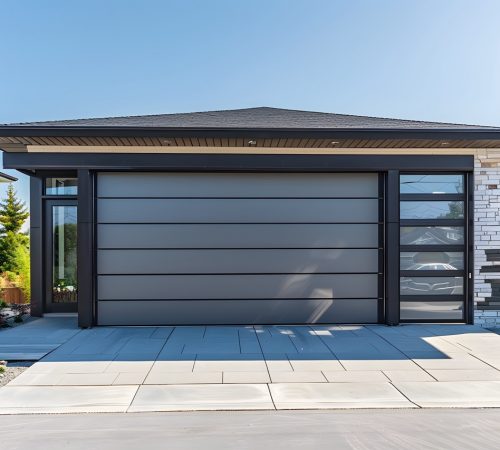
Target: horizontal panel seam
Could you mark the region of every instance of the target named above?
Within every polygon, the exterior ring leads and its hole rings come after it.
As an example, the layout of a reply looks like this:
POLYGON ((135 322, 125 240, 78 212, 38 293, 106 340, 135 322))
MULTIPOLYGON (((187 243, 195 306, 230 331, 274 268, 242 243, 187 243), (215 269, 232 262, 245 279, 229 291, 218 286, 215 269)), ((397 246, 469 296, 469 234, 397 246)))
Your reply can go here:
POLYGON ((97 224, 102 225, 359 225, 382 225, 384 222, 228 222, 157 222, 114 222, 98 221, 97 224))
POLYGON ((212 298, 208 299, 206 298, 170 299, 161 298, 157 299, 151 298, 142 298, 144 299, 136 298, 112 298, 108 299, 104 298, 98 298, 98 301, 113 302, 124 302, 135 301, 139 302, 150 301, 162 301, 166 302, 181 301, 200 301, 204 302, 219 301, 233 301, 237 302, 242 301, 265 301, 269 302, 278 301, 314 301, 318 300, 331 302, 332 301, 344 300, 349 301, 357 301, 364 300, 377 301, 381 298, 371 297, 353 297, 349 298, 345 297, 339 298, 270 298, 212 298))
POLYGON ((97 251, 151 251, 203 251, 207 250, 211 251, 252 250, 257 250, 255 251, 264 250, 264 251, 271 250, 275 251, 284 250, 370 250, 379 251, 384 249, 377 247, 150 247, 98 247, 97 251))
POLYGON ((353 197, 349 196, 341 197, 337 196, 333 197, 328 196, 328 197, 307 196, 301 197, 277 197, 273 196, 265 197, 253 197, 255 196, 247 197, 239 196, 230 197, 208 196, 135 196, 98 196, 97 200, 382 200, 382 197, 371 196, 369 197, 353 197))
POLYGON ((167 276, 210 276, 214 275, 219 276, 221 275, 226 276, 233 276, 251 275, 256 276, 279 275, 287 276, 306 275, 380 275, 382 272, 225 272, 221 273, 217 272, 210 272, 202 273, 204 272, 167 273, 154 273, 150 272, 142 273, 129 273, 125 272, 115 273, 109 273, 99 272, 98 275, 111 276, 148 276, 152 275, 167 276))

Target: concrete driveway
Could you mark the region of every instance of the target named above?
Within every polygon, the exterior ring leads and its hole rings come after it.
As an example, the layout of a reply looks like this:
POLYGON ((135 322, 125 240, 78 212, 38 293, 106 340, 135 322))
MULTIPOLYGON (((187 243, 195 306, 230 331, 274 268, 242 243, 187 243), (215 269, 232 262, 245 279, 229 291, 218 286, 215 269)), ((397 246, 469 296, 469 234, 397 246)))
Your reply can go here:
POLYGON ((458 325, 404 325, 398 327, 360 326, 122 327, 102 327, 79 331, 5 387, 0 390, 0 413, 120 412, 210 410, 367 408, 500 407, 500 336, 478 327, 458 325))
POLYGON ((264 411, 214 412, 118 414, 82 414, 0 416, 0 432, 3 448, 11 450, 29 449, 72 450, 104 449, 109 450, 136 450, 141 448, 151 450, 191 450, 195 449, 212 450, 230 449, 247 450, 263 449, 285 450, 324 449, 347 450, 496 450, 500 441, 500 424, 498 411, 491 409, 435 409, 389 410, 378 410, 264 411))

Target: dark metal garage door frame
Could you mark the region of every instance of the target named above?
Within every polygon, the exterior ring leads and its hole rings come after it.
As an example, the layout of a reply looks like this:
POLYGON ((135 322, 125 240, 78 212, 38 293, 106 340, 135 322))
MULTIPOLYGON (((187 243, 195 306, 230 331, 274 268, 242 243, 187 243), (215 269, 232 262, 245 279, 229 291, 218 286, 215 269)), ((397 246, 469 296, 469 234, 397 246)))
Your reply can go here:
MULTIPOLYGON (((384 268, 385 276, 380 288, 385 300, 383 320, 386 324, 395 325, 399 323, 399 176, 401 172, 464 172, 467 176, 467 246, 469 265, 467 282, 466 323, 473 323, 473 266, 473 176, 474 158, 468 155, 317 155, 195 154, 145 154, 71 153, 8 153, 4 155, 4 167, 31 172, 32 236, 32 261, 42 261, 42 236, 37 231, 41 226, 42 171, 76 170, 78 174, 79 189, 78 196, 78 232, 79 326, 88 327, 96 323, 96 285, 95 201, 96 173, 100 171, 153 171, 216 172, 220 171, 243 172, 375 172, 383 174, 383 215, 385 219, 383 228, 384 268)), ((43 282, 36 272, 39 268, 32 271, 33 295, 43 297, 43 282)))

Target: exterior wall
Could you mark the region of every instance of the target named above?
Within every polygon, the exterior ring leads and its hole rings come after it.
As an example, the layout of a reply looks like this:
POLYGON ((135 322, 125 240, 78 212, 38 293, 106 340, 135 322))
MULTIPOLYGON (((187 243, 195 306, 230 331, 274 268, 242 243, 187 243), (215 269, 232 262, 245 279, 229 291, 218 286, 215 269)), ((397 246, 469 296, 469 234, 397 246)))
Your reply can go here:
POLYGON ((475 272, 474 276, 475 282, 475 312, 474 323, 483 327, 500 327, 500 298, 492 297, 492 285, 491 281, 500 280, 500 150, 477 150, 475 156, 475 223, 474 227, 475 241, 475 272))
MULTIPOLYGON (((474 301, 476 306, 474 316, 474 322, 478 325, 485 327, 500 327, 500 298, 496 306, 492 300, 492 291, 491 280, 500 280, 500 258, 497 262, 488 260, 487 250, 497 250, 500 254, 500 149, 454 149, 450 148, 420 149, 403 150, 399 149, 334 149, 289 149, 235 148, 231 147, 214 149, 200 147, 184 148, 167 147, 156 150, 147 149, 151 153, 201 153, 205 152, 222 153, 256 153, 309 154, 327 154, 352 155, 399 155, 411 152, 412 155, 475 155, 475 250, 474 301), (484 272, 484 267, 498 265, 498 272, 484 272)), ((47 152, 61 152, 61 147, 28 146, 28 150, 34 153, 38 151, 47 152)), ((123 152, 123 147, 91 147, 97 153, 104 152, 123 152)), ((70 152, 89 151, 89 147, 82 146, 73 148, 63 148, 70 152)), ((32 268, 41 266, 32 263, 32 268)), ((37 271, 39 279, 41 274, 37 271)), ((42 297, 34 295, 33 298, 42 297)), ((42 313, 40 301, 40 314, 42 313)), ((131 153, 135 152, 130 148, 131 153)))

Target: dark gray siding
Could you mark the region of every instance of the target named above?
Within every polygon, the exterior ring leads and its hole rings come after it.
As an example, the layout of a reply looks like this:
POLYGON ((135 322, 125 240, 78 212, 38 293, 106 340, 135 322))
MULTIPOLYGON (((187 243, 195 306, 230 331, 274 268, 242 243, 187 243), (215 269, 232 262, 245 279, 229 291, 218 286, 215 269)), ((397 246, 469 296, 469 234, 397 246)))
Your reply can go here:
POLYGON ((376 322, 379 260, 378 237, 378 178, 377 174, 214 173, 101 173, 98 178, 98 256, 98 320, 100 324, 199 324, 376 322))
POLYGON ((157 197, 235 198, 275 197, 292 198, 317 197, 332 198, 366 197, 372 198, 377 191, 377 176, 361 174, 337 174, 333 176, 328 173, 317 173, 313 175, 280 173, 255 173, 251 174, 233 173, 169 173, 167 177, 162 173, 129 173, 125 176, 121 173, 109 173, 100 179, 99 186, 99 197, 127 197, 134 198, 157 197))
POLYGON ((156 249, 143 249, 123 250, 100 250, 98 254, 98 265, 100 274, 232 274, 302 274, 376 272, 378 268, 378 251, 374 249, 281 249, 277 250, 273 249, 195 249, 170 250, 156 249))
POLYGON ((98 205, 98 216, 101 223, 260 223, 305 223, 313 221, 317 223, 371 223, 378 213, 378 201, 374 199, 287 199, 266 198, 252 199, 202 198, 162 199, 138 198, 128 199, 100 199, 98 205))
POLYGON ((372 224, 281 224, 102 224, 98 225, 98 246, 102 249, 117 249, 130 248, 137 249, 168 248, 173 249, 182 248, 191 249, 214 248, 222 249, 227 248, 306 248, 376 248, 378 244, 378 228, 372 224))
POLYGON ((375 297, 377 292, 377 274, 340 274, 336 275, 324 274, 305 275, 299 274, 275 275, 145 275, 133 276, 125 275, 99 276, 99 297, 103 300, 114 300, 118 299, 131 300, 143 298, 160 300, 181 299, 231 299, 235 301, 239 299, 269 299, 274 298, 287 299, 297 299, 320 298, 324 299, 341 298, 362 298, 375 297))
POLYGON ((149 301, 145 300, 121 302, 108 301, 99 303, 98 313, 100 325, 162 325, 166 324, 189 325, 197 324, 204 325, 227 323, 234 324, 292 324, 315 323, 370 323, 376 321, 377 313, 377 299, 322 300, 312 299, 305 301, 296 300, 262 299, 260 300, 240 300, 236 302, 224 300, 200 301, 149 301))

